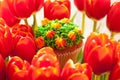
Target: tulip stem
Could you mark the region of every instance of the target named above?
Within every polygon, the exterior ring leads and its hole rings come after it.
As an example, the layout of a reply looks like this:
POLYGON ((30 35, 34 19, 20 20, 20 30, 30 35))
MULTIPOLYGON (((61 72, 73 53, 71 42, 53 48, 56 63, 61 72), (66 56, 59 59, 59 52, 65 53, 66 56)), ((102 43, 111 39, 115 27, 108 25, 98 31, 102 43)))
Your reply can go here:
POLYGON ((74 22, 74 20, 77 14, 77 10, 72 17, 71 20, 71 22, 74 22))
POLYGON ((85 22, 85 12, 83 12, 82 17, 82 31, 84 35, 85 22))
POLYGON ((83 50, 82 47, 78 55, 77 60, 78 62, 83 63, 84 62, 83 59, 83 50))
POLYGON ((111 32, 111 38, 114 38, 115 33, 113 32, 111 32))
POLYGON ((25 24, 28 25, 29 25, 27 19, 24 19, 25 24))
POLYGON ((106 73, 105 78, 105 80, 108 80, 109 78, 109 73, 106 73))
POLYGON ((99 75, 95 75, 94 78, 94 80, 100 80, 100 76, 99 75))
POLYGON ((93 32, 96 32, 97 30, 97 20, 93 20, 94 24, 93 25, 93 32))
POLYGON ((33 30, 34 31, 38 29, 37 21, 36 17, 36 13, 33 13, 33 19, 34 21, 32 26, 33 30))

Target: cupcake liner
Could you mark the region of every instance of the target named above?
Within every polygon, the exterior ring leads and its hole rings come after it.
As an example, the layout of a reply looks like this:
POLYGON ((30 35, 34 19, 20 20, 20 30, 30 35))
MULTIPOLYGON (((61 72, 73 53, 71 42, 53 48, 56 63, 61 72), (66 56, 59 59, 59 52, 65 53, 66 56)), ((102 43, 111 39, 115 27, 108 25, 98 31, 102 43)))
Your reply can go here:
POLYGON ((72 47, 66 50, 67 49, 63 50, 59 51, 61 50, 55 50, 55 52, 57 56, 61 66, 62 69, 63 67, 68 60, 71 59, 74 61, 74 64, 77 60, 77 58, 80 51, 82 47, 82 43, 81 43, 78 45, 72 46, 72 47))

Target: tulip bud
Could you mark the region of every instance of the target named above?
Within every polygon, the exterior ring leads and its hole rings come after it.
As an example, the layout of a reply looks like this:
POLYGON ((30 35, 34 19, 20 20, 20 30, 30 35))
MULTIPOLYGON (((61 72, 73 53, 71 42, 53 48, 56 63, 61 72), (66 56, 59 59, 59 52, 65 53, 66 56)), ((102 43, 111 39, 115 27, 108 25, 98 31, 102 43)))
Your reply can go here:
POLYGON ((120 62, 118 62, 114 67, 112 71, 110 73, 109 80, 119 80, 120 78, 119 74, 120 76, 120 62))
POLYGON ((110 0, 85 0, 85 11, 88 17, 96 20, 100 20, 102 18, 109 12, 110 6, 110 0))
POLYGON ((30 3, 34 3, 33 0, 7 0, 7 2, 11 11, 13 14, 15 16, 19 18, 27 18, 31 16, 29 15, 31 15, 33 11, 33 7, 34 5, 30 3))
POLYGON ((38 50, 37 54, 33 57, 32 64, 32 66, 30 72, 29 72, 32 78, 32 80, 41 80, 39 79, 44 80, 58 80, 60 75, 60 68, 58 60, 56 56, 55 57, 55 53, 54 53, 52 48, 48 47, 43 47, 45 48, 40 48, 42 49, 38 50))
POLYGON ((99 75, 100 74, 105 73, 103 72, 111 71, 116 62, 116 59, 115 54, 114 54, 117 43, 115 40, 109 39, 107 35, 103 33, 102 34, 96 33, 91 33, 87 39, 85 44, 84 51, 84 61, 90 65, 91 66, 94 73, 99 75))
POLYGON ((4 19, 7 25, 11 27, 18 23, 19 23, 20 20, 15 17, 10 10, 7 4, 6 0, 0 0, 0 17, 4 19))
POLYGON ((8 57, 7 56, 11 55, 11 54, 13 50, 13 40, 11 32, 10 34, 10 29, 7 25, 4 20, 0 18, 0 53, 3 57, 4 58, 8 57))
POLYGON ((107 15, 107 26, 110 31, 115 32, 120 32, 120 20, 119 22, 120 18, 120 8, 119 10, 120 6, 120 2, 117 2, 113 3, 113 4, 110 9, 109 13, 107 15))
POLYGON ((71 5, 69 0, 57 0, 59 1, 56 0, 52 2, 51 0, 46 0, 44 4, 44 17, 50 19, 50 20, 55 19, 69 18, 70 18, 70 7, 71 5))
POLYGON ((30 26, 20 25, 15 25, 17 26, 13 27, 11 31, 12 31, 12 35, 14 40, 14 50, 12 54, 12 55, 17 56, 18 56, 23 59, 29 61, 30 63, 33 57, 36 53, 36 47, 33 35, 33 32, 30 26))
POLYGON ((69 60, 68 60, 62 70, 61 75, 61 79, 59 80, 91 80, 92 76, 92 72, 91 68, 88 64, 84 64, 76 63, 75 65, 71 59, 69 60))
POLYGON ((30 80, 29 77, 28 72, 30 68, 30 64, 26 61, 21 59, 20 57, 16 56, 12 57, 11 58, 8 62, 7 67, 7 72, 8 80, 30 80))
POLYGON ((85 1, 86 0, 74 0, 75 6, 76 6, 78 10, 83 11, 84 11, 85 1))

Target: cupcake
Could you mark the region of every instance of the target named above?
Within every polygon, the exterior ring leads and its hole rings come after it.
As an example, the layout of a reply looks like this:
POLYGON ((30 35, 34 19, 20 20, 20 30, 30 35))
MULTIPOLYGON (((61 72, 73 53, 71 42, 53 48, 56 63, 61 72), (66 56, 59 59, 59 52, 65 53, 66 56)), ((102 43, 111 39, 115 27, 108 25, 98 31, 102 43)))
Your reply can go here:
POLYGON ((52 47, 58 58, 60 62, 62 68, 68 59, 72 59, 75 63, 76 62, 78 55, 81 49, 82 45, 83 41, 82 43, 83 36, 81 30, 79 30, 77 25, 72 22, 68 19, 66 18, 59 20, 58 19, 54 20, 49 20, 46 18, 44 18, 41 22, 42 25, 38 27, 39 28, 35 31, 35 35, 36 39, 35 38, 36 45, 38 49, 43 47, 46 46, 52 47))

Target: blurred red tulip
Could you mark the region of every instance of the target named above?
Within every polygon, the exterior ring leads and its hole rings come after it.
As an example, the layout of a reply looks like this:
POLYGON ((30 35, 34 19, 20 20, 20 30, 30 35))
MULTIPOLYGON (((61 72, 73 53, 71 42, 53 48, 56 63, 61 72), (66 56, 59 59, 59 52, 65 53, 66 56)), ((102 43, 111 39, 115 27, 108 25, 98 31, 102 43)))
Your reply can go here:
POLYGON ((33 4, 30 3, 33 3, 33 0, 6 0, 8 4, 11 11, 14 15, 15 16, 19 18, 25 18, 30 17, 31 13, 32 15, 33 9, 33 4))
POLYGON ((116 32, 120 32, 120 20, 119 22, 120 18, 120 2, 115 2, 111 7, 111 8, 107 16, 107 26, 110 31, 116 32))
POLYGON ((86 0, 74 0, 74 3, 78 10, 83 11, 84 11, 85 1, 86 0))
POLYGON ((34 7, 35 7, 34 11, 38 11, 39 10, 43 7, 44 3, 44 0, 34 0, 34 7))
POLYGON ((118 42, 116 46, 116 51, 115 52, 116 58, 116 62, 120 62, 120 42, 118 42))
POLYGON ((13 27, 11 31, 13 36, 14 42, 14 50, 12 55, 18 56, 22 58, 23 59, 27 60, 27 61, 31 62, 31 61, 33 57, 36 53, 36 47, 33 35, 33 32, 30 26, 20 25, 15 25, 17 26, 13 27))
POLYGON ((4 60, 1 54, 0 55, 0 80, 6 80, 6 68, 4 60))
POLYGON ((82 73, 86 74, 88 76, 89 80, 92 80, 92 70, 91 66, 87 63, 79 64, 78 62, 78 65, 76 63, 76 67, 77 66, 79 67, 79 71, 82 73))
POLYGON ((98 75, 111 70, 116 62, 115 51, 115 47, 116 49, 117 42, 111 39, 109 39, 107 35, 103 33, 102 34, 98 33, 91 33, 89 37, 87 38, 84 49, 84 61, 88 63, 92 68, 94 73, 97 74, 98 74, 98 75))
POLYGON ((36 54, 33 58, 31 64, 35 66, 37 65, 36 60, 37 62, 38 58, 45 54, 50 54, 54 56, 56 56, 52 48, 50 47, 44 47, 40 49, 39 49, 36 54))
POLYGON ((31 26, 26 25, 22 24, 18 24, 14 25, 14 27, 12 29, 12 33, 23 32, 31 33, 34 37, 34 33, 31 26))
POLYGON ((61 79, 59 80, 91 80, 92 78, 92 72, 91 67, 87 64, 82 64, 78 63, 74 64, 72 60, 68 60, 62 70, 61 75, 61 79))
POLYGON ((50 54, 54 56, 56 56, 55 52, 54 51, 51 47, 44 47, 38 50, 36 55, 39 57, 44 54, 50 54))
POLYGON ((32 62, 32 66, 30 71, 31 77, 32 75, 32 80, 41 80, 39 79, 44 80, 58 80, 60 75, 60 68, 59 63, 56 56, 55 57, 55 53, 54 53, 52 48, 48 47, 43 47, 45 48, 41 48, 33 58, 32 62))
POLYGON ((75 73, 71 75, 67 80, 89 80, 87 76, 85 74, 79 73, 75 73))
POLYGON ((8 62, 7 67, 7 72, 8 80, 30 80, 29 77, 28 73, 30 68, 30 64, 26 61, 21 59, 20 57, 16 56, 12 57, 11 58, 8 62))
POLYGON ((11 11, 16 17, 21 18, 26 18, 30 17, 33 12, 39 10, 43 5, 44 0, 7 0, 7 2, 11 11))
POLYGON ((6 0, 0 0, 0 17, 4 19, 7 24, 7 25, 11 27, 17 23, 19 23, 20 20, 18 19, 14 16, 13 15, 9 9, 8 4, 7 6, 6 0))
POLYGON ((9 54, 10 56, 13 50, 13 40, 12 36, 10 32, 10 28, 6 25, 5 21, 1 18, 0 19, 0 54, 4 57, 2 58, 6 58, 9 54))
POLYGON ((110 73, 109 80, 120 80, 120 62, 118 62, 110 73))
POLYGON ((93 19, 100 20, 102 18, 109 12, 110 6, 111 1, 109 0, 85 0, 85 11, 88 17, 93 19))
POLYGON ((55 19, 69 18, 70 18, 70 12, 71 14, 70 8, 71 10, 71 4, 69 0, 54 0, 53 2, 50 0, 46 0, 44 4, 44 17, 50 19, 50 20, 55 19))

